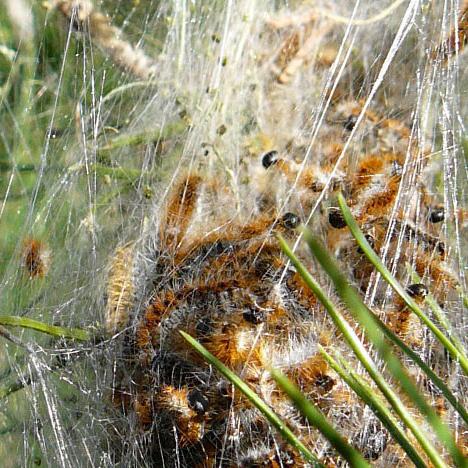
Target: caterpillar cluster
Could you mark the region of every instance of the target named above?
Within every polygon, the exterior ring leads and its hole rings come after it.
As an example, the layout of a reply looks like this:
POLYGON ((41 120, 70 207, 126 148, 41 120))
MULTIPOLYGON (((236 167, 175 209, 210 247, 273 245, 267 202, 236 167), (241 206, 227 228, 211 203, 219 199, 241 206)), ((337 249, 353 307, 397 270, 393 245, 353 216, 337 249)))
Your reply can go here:
MULTIPOLYGON (((149 441, 154 459, 159 463, 169 464, 178 457, 180 465, 215 466, 303 466, 300 457, 281 443, 265 421, 246 399, 215 373, 185 342, 178 332, 182 330, 197 338, 211 353, 236 372, 300 434, 305 434, 307 442, 324 461, 340 464, 327 445, 293 408, 284 395, 276 388, 267 370, 273 366, 282 369, 371 460, 382 459, 385 467, 391 457, 404 464, 385 430, 369 414, 363 427, 365 408, 330 369, 317 349, 318 345, 347 353, 323 308, 295 271, 288 267, 274 234, 280 231, 293 242, 300 217, 291 211, 278 213, 265 201, 271 194, 259 194, 258 199, 264 213, 245 224, 213 225, 208 234, 188 235, 191 218, 204 186, 201 177, 190 173, 176 184, 158 234, 157 251, 153 252, 154 269, 142 304, 126 337, 122 385, 115 389, 114 401, 128 415, 133 413, 149 441)), ((444 262, 446 250, 443 241, 434 232, 443 220, 443 211, 418 182, 419 218, 409 222, 409 216, 397 215, 392 227, 390 217, 401 181, 402 156, 397 153, 375 153, 361 157, 352 180, 342 176, 327 192, 327 201, 316 227, 363 292, 370 287, 373 268, 351 238, 339 211, 333 204, 335 190, 345 193, 357 219, 377 252, 385 246, 396 256, 396 244, 401 243, 399 264, 412 263, 425 284, 410 284, 403 267, 396 273, 412 296, 422 300, 430 289, 443 302, 458 282, 444 262)), ((421 328, 402 302, 386 299, 383 291, 375 302, 381 316, 395 332, 416 350, 431 349, 433 363, 444 358, 433 343, 428 344, 421 328)), ((323 189, 317 189, 321 176, 328 171, 327 166, 309 167, 299 175, 298 194, 310 201, 323 189)), ((270 179, 295 176, 293 164, 270 150, 259 161, 270 179)))
MULTIPOLYGON (((294 119, 294 105, 285 106, 292 86, 317 86, 317 73, 323 76, 338 50, 326 42, 331 27, 308 18, 305 27, 299 20, 276 23, 287 32, 263 34, 277 41, 274 57, 260 57, 271 65, 271 75, 260 90, 268 115, 259 123, 264 145, 239 167, 236 180, 220 177, 221 170, 207 170, 207 160, 198 160, 173 183, 167 199, 156 206, 152 227, 137 244, 117 250, 109 278, 107 315, 110 332, 119 332, 120 342, 111 398, 114 406, 132 426, 128 433, 140 441, 141 463, 153 466, 214 466, 269 467, 308 466, 297 452, 285 444, 251 403, 208 365, 183 339, 178 331, 185 331, 201 342, 214 356, 239 375, 291 428, 326 466, 344 466, 344 462, 333 450, 327 441, 306 421, 274 383, 268 369, 280 368, 374 466, 409 466, 409 460, 378 420, 327 364, 318 347, 339 352, 351 362, 356 363, 322 306, 281 252, 275 234, 280 232, 294 245, 299 224, 306 224, 330 249, 353 284, 359 288, 376 314, 446 380, 453 379, 457 368, 404 305, 379 278, 349 232, 337 204, 336 195, 342 192, 357 222, 375 251, 387 261, 397 279, 420 304, 430 291, 445 310, 458 303, 456 291, 461 281, 451 269, 449 244, 445 236, 447 205, 432 189, 432 149, 424 147, 414 135, 411 117, 389 118, 390 110, 381 103, 353 97, 353 76, 344 74, 336 87, 328 92, 329 103, 320 125, 309 127, 314 143, 310 146, 287 136, 283 120, 294 119), (315 55, 316 73, 301 72, 314 54, 315 41, 321 44, 323 55, 315 55), (411 280, 411 269, 422 279, 416 283, 411 280)), ((409 372, 443 417, 448 410, 442 398, 410 363, 409 372)), ((330 284, 300 245, 297 252, 315 277, 327 288, 330 284)), ((449 212, 463 229, 464 212, 460 209, 449 212)), ((345 308, 342 313, 358 328, 345 308)), ((202 145, 207 157, 210 145, 202 145)), ((118 452, 125 458, 125 446, 118 452)))

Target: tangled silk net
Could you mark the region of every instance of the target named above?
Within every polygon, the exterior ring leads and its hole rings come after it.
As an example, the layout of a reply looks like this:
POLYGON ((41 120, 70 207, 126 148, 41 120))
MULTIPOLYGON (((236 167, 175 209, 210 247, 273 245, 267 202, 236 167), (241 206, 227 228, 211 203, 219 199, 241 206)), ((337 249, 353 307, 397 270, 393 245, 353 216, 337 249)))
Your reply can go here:
MULTIPOLYGON (((19 210, 14 191, 31 187, 2 270, 2 313, 90 331, 97 338, 82 342, 14 329, 0 347, 2 385, 0 450, 7 466, 287 467, 309 465, 279 436, 257 409, 189 346, 178 331, 188 332, 238 375, 279 414, 325 466, 347 466, 323 436, 306 421, 274 383, 268 369, 280 368, 375 467, 413 465, 378 419, 329 366, 318 348, 340 353, 360 374, 365 374, 324 309, 282 253, 275 234, 282 233, 335 303, 340 303, 329 281, 299 240, 298 225, 305 224, 321 239, 369 307, 463 399, 467 384, 458 365, 374 270, 348 229, 336 202, 341 192, 368 241, 410 295, 432 314, 423 300, 430 292, 454 333, 463 341, 467 322, 462 300, 466 285, 466 161, 463 151, 466 120, 466 55, 468 4, 460 1, 243 1, 69 1, 49 1, 42 5, 15 4, 36 30, 23 32, 25 44, 36 44, 37 73, 45 82, 30 97, 30 108, 42 104, 46 132, 7 150, 8 165, 3 168, 0 226, 19 210), (58 62, 46 61, 58 47, 58 62), (32 169, 26 176, 24 152, 32 169)), ((427 378, 410 360, 406 367, 428 402, 447 423, 461 449, 467 449, 467 427, 427 378)), ((425 430, 449 465, 450 458, 427 426, 425 430)), ((344 306, 342 312, 361 336, 360 329, 344 306)), ((13 119, 18 135, 27 119, 13 119)), ((18 21, 10 4, 11 22, 18 21)))

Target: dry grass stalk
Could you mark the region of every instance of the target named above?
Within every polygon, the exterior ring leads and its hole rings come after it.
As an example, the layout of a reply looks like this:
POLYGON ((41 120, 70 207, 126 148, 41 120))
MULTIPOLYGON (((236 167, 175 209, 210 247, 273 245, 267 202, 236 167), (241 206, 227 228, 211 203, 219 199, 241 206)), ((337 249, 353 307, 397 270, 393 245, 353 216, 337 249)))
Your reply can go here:
POLYGON ((154 60, 146 55, 142 50, 135 47, 127 41, 122 38, 122 31, 116 27, 112 25, 107 16, 94 8, 93 4, 88 0, 58 0, 52 5, 73 23, 77 29, 88 32, 94 43, 106 53, 111 59, 115 63, 124 70, 143 80, 147 80, 154 76, 157 70, 156 64, 154 60))

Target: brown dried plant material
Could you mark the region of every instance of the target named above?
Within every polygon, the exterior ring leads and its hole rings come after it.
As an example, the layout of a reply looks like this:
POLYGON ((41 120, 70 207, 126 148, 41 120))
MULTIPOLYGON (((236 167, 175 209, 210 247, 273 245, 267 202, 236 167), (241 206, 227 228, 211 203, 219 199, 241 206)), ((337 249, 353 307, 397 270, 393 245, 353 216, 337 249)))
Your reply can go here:
POLYGON ((277 78, 279 83, 285 85, 291 83, 300 68, 304 65, 307 60, 311 59, 313 54, 317 54, 319 49, 321 39, 331 30, 331 24, 326 24, 319 29, 320 30, 314 32, 309 35, 299 48, 297 44, 297 39, 292 41, 292 44, 286 43, 284 50, 291 56, 286 59, 283 57, 286 63, 282 70, 277 78))
POLYGON ((51 4, 66 17, 72 24, 78 30, 89 33, 93 41, 99 47, 121 68, 126 71, 143 80, 151 79, 157 72, 158 68, 156 62, 151 58, 147 56, 143 50, 135 47, 122 37, 122 32, 116 27, 112 25, 108 17, 103 13, 95 9, 91 1, 87 0, 56 0, 51 4))

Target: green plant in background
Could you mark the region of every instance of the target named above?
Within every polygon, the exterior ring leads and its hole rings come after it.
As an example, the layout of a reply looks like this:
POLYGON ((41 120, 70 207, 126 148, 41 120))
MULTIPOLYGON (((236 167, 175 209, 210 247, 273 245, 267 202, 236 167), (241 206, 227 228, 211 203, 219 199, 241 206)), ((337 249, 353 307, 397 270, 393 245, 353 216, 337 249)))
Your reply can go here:
MULTIPOLYGON (((91 200, 100 212, 92 214, 105 221, 111 202, 130 192, 143 192, 142 188, 161 178, 161 168, 142 171, 140 161, 127 157, 123 165, 119 157, 132 151, 141 153, 142 148, 170 138, 187 130, 187 125, 176 122, 161 129, 153 128, 143 131, 139 129, 121 134, 122 116, 133 117, 132 90, 137 90, 141 96, 155 87, 154 81, 136 81, 121 69, 111 66, 109 57, 97 48, 92 55, 92 68, 88 62, 86 31, 81 35, 68 30, 67 19, 47 2, 21 2, 0 3, 0 121, 0 192, 1 196, 0 241, 0 275, 5 274, 12 258, 18 261, 18 237, 32 236, 46 241, 52 251, 60 251, 66 244, 66 229, 52 229, 51 222, 29 231, 34 209, 39 210, 48 194, 50 180, 61 177, 68 170, 68 180, 76 182, 76 188, 54 213, 53 223, 64 226, 80 221, 83 206, 90 203, 86 198, 87 178, 91 172, 96 174, 100 190, 98 200, 91 200), (95 99, 96 87, 102 97, 102 103, 119 102, 119 115, 106 117, 106 124, 96 135, 84 117, 97 106, 95 99), (72 160, 70 154, 74 156, 85 138, 87 142, 82 152, 89 154, 80 161, 72 160), (10 17, 10 10, 17 7, 23 18, 10 17)), ((110 1, 101 5, 112 7, 114 24, 121 25, 130 14, 134 15, 134 21, 144 23, 145 16, 150 17, 159 7, 158 2, 147 2, 146 9, 136 8, 137 2, 125 2, 116 7, 115 2, 110 1)), ((162 23, 158 30, 145 33, 145 38, 149 40, 148 47, 156 56, 166 31, 162 23)), ((17 295, 8 301, 14 310, 22 309, 31 299, 30 294, 22 294, 24 301, 17 295)), ((132 39, 135 32, 126 34, 132 39)))
MULTIPOLYGON (((41 424, 38 414, 46 415, 49 404, 42 395, 24 387, 42 385, 52 382, 58 398, 62 399, 70 413, 83 406, 82 394, 58 374, 69 354, 60 350, 44 359, 49 368, 31 365, 44 348, 54 350, 59 346, 78 347, 77 355, 82 356, 79 340, 88 340, 90 333, 73 328, 95 323, 98 319, 95 312, 74 314, 73 323, 55 315, 57 292, 73 299, 75 287, 63 280, 62 272, 82 254, 79 249, 88 245, 75 232, 80 231, 92 232, 92 220, 98 219, 114 238, 119 227, 113 205, 126 197, 142 198, 142 204, 153 195, 145 188, 162 176, 152 167, 143 171, 139 160, 127 158, 123 165, 118 157, 127 157, 129 152, 140 155, 157 141, 170 137, 170 132, 153 128, 150 135, 139 128, 127 132, 121 131, 124 118, 133 119, 134 104, 130 90, 137 87, 141 96, 154 87, 154 82, 138 82, 122 70, 113 66, 106 53, 96 48, 90 56, 87 35, 72 31, 66 18, 55 9, 50 8, 51 2, 0 1, 0 262, 2 325, 21 327, 21 340, 6 332, 0 332, 0 395, 4 398, 0 415, 0 456, 2 466, 16 466, 23 443, 30 443, 24 463, 30 466, 44 462, 35 438, 30 436, 41 424), (46 249, 51 269, 59 274, 31 276, 32 263, 25 265, 25 245, 32 240, 46 249), (119 103, 120 112, 105 117, 106 125, 96 134, 87 117, 96 107, 96 88, 106 103, 119 103), (95 174, 95 189, 90 197, 89 186, 90 174, 95 174), (43 372, 48 380, 37 380, 43 372), (59 187, 69 187, 65 192, 59 187)), ((144 10, 135 8, 136 2, 121 2, 119 8, 113 0, 103 4, 115 13, 111 21, 120 26, 131 13, 136 22, 142 23, 159 8, 158 2, 149 2, 144 10)), ((157 54, 166 31, 162 23, 157 31, 146 32, 146 38, 151 40, 147 47, 157 54)), ((126 34, 141 41, 141 28, 126 34)), ((83 285, 92 279, 83 275, 79 281, 83 285)), ((45 432, 44 437, 55 437, 45 432)))

